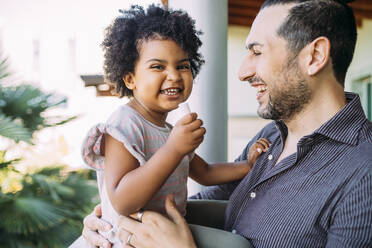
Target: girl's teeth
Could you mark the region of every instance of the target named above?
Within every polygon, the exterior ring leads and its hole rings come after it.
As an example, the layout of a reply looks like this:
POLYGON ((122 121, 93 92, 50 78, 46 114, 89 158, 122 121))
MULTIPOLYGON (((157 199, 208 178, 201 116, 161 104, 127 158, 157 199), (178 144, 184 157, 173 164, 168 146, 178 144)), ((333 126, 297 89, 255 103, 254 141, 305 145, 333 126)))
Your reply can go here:
POLYGON ((163 93, 167 95, 175 95, 181 90, 177 89, 165 89, 167 90, 162 90, 162 94, 163 93))

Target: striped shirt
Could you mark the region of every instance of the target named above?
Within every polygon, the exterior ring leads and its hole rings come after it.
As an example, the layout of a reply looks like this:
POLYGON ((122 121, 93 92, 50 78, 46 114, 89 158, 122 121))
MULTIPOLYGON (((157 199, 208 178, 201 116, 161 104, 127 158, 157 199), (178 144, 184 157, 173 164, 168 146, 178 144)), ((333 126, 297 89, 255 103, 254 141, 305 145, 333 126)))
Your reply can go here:
POLYGON ((261 137, 267 138, 272 144, 267 152, 260 156, 252 170, 243 180, 228 184, 211 187, 205 191, 198 194, 197 198, 230 200, 226 212, 225 229, 241 235, 249 239, 256 248, 263 247, 346 247, 372 247, 372 123, 366 119, 358 95, 351 93, 345 93, 348 103, 343 109, 311 134, 301 138, 297 145, 297 152, 283 159, 275 166, 276 161, 280 155, 287 135, 287 129, 283 122, 278 121, 270 123, 259 132, 247 146, 237 160, 246 160, 250 146, 261 137))
MULTIPOLYGON (((156 152, 159 148, 165 144, 172 129, 172 125, 168 124, 164 127, 160 127, 148 121, 133 109, 127 105, 123 105, 116 110, 105 123, 97 124, 91 128, 82 144, 82 157, 86 164, 97 171, 97 179, 102 208, 102 218, 112 224, 114 228, 108 233, 101 233, 114 244, 114 246, 122 247, 119 240, 115 237, 117 227, 116 225, 119 215, 115 210, 112 205, 107 192, 104 176, 105 159, 102 155, 102 141, 104 138, 104 134, 108 134, 118 141, 122 143, 125 147, 138 161, 140 166, 143 166, 156 152)), ((165 209, 165 199, 168 194, 173 194, 178 210, 184 215, 186 210, 187 190, 187 183, 189 167, 189 163, 193 156, 193 153, 182 159, 180 163, 152 198, 143 208, 147 210, 151 210, 166 214, 165 209)), ((145 186, 146 181, 142 182, 145 186)), ((119 197, 126 197, 124 195, 119 197)))

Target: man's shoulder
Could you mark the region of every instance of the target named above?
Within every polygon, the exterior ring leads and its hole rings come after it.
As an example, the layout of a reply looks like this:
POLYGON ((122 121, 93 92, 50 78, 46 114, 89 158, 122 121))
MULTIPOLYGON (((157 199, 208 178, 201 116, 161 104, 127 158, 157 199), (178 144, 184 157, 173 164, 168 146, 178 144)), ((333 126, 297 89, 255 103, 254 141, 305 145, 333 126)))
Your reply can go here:
POLYGON ((348 156, 343 156, 344 160, 342 163, 344 165, 339 167, 344 171, 346 177, 354 178, 355 179, 350 181, 358 182, 367 175, 372 175, 372 142, 362 142, 357 145, 350 148, 349 152, 347 152, 348 156))
POLYGON ((261 137, 267 138, 280 133, 278 123, 274 121, 271 121, 263 127, 257 135, 257 139, 261 137))
POLYGON ((372 169, 372 142, 364 142, 359 144, 353 148, 353 154, 350 159, 354 159, 358 161, 365 161, 372 169))
POLYGON ((366 120, 366 121, 362 126, 360 136, 360 141, 363 143, 368 143, 372 144, 372 122, 368 120, 366 120))
POLYGON ((362 127, 359 137, 359 144, 352 148, 353 150, 353 159, 357 161, 365 161, 369 166, 369 168, 372 168, 372 122, 368 120, 367 120, 363 126, 362 127))

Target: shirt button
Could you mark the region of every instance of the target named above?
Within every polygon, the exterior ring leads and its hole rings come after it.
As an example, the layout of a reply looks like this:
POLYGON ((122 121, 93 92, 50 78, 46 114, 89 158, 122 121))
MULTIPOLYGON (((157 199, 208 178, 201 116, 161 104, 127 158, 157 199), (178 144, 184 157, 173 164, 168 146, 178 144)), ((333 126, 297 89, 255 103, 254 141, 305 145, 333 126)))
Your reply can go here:
POLYGON ((271 154, 269 154, 268 157, 269 160, 272 160, 273 159, 273 155, 271 154))
POLYGON ((250 196, 252 199, 256 197, 256 193, 255 192, 251 192, 250 195, 250 196))
POLYGON ((234 229, 232 231, 233 234, 236 234, 237 231, 234 229))

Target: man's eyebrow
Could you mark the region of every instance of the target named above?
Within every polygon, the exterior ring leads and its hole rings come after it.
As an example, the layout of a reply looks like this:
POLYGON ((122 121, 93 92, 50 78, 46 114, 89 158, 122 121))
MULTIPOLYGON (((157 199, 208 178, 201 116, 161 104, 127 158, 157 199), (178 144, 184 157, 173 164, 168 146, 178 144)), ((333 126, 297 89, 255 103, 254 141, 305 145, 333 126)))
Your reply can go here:
POLYGON ((250 50, 255 46, 261 46, 262 48, 263 44, 257 42, 253 42, 251 43, 250 43, 246 45, 246 49, 250 50))

